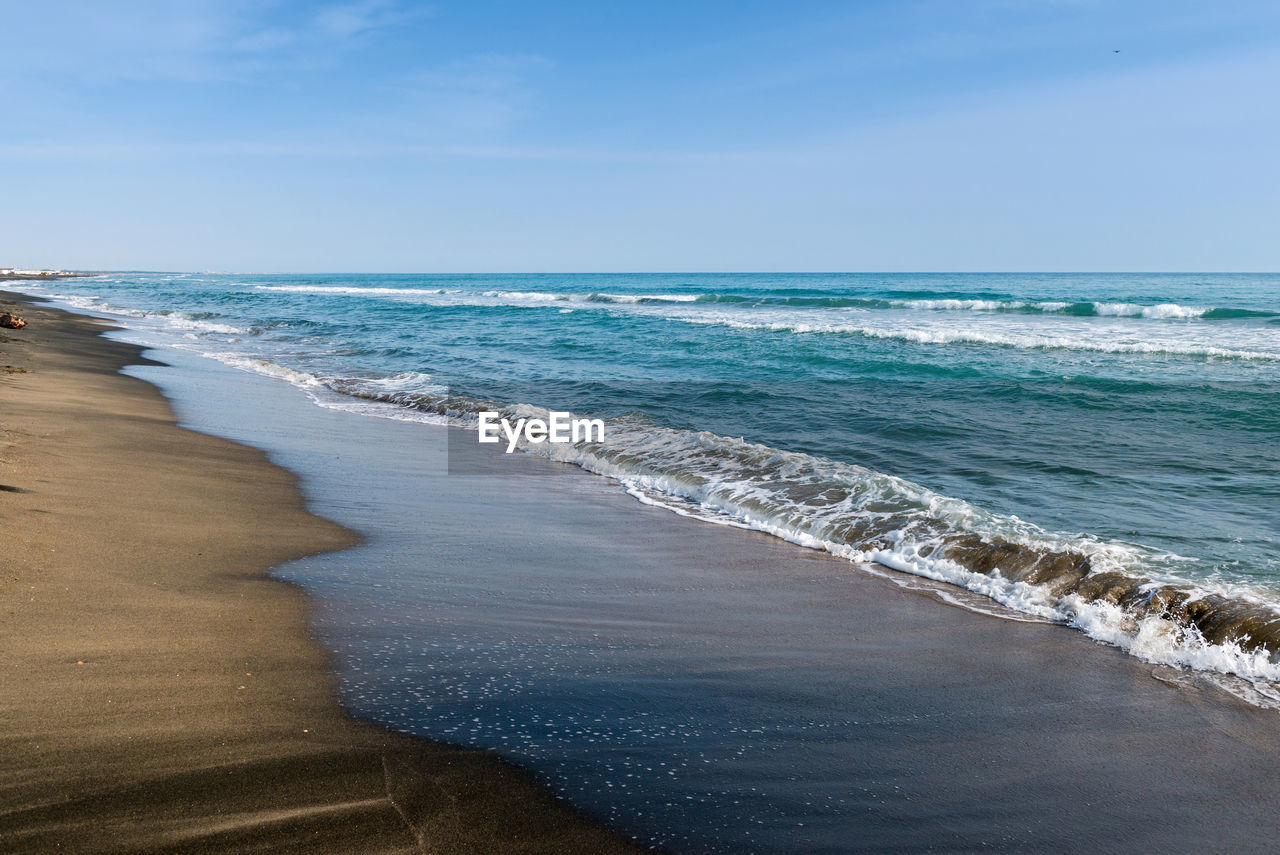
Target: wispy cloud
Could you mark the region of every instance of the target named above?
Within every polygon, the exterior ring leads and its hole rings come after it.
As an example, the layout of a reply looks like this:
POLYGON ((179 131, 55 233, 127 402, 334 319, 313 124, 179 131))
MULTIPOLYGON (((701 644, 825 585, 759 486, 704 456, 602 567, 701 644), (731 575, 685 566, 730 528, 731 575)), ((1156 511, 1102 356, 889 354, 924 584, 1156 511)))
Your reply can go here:
POLYGON ((167 159, 185 160, 193 158, 338 159, 397 158, 415 160, 466 160, 609 164, 670 165, 792 164, 805 162, 809 153, 737 150, 688 151, 651 149, 628 151, 601 148, 524 145, 446 144, 398 143, 375 139, 355 139, 347 141, 286 140, 277 142, 231 140, 195 142, 164 142, 152 140, 89 141, 72 143, 0 143, 0 159, 60 162, 143 162, 167 159))
POLYGON ((39 75, 45 84, 56 78, 103 83, 125 80, 166 79, 192 80, 214 76, 213 57, 233 46, 245 33, 254 8, 246 2, 203 2, 177 3, 160 0, 141 0, 127 4, 109 4, 84 0, 50 0, 35 4, 5 4, 0 14, 0 31, 5 32, 4 75, 8 77, 39 75))
POLYGON ((197 81, 235 78, 269 67, 307 66, 351 48, 365 46, 369 38, 381 31, 421 21, 434 13, 433 7, 396 0, 365 0, 319 7, 247 0, 134 0, 128 3, 104 3, 99 0, 47 0, 34 4, 4 4, 0 9, 0 31, 5 34, 4 54, 0 59, 0 80, 38 73, 46 84, 59 77, 96 84, 153 80, 197 81))
POLYGON ((438 137, 441 132, 470 134, 492 132, 509 126, 528 114, 535 96, 532 78, 554 66, 548 58, 531 54, 490 54, 477 55, 452 62, 440 68, 411 75, 397 88, 403 99, 404 117, 438 137))
POLYGON ((393 0, 363 0, 359 2, 332 5, 321 8, 314 16, 313 23, 317 31, 334 38, 345 39, 401 23, 431 14, 433 10, 421 7, 411 10, 403 8, 393 0))

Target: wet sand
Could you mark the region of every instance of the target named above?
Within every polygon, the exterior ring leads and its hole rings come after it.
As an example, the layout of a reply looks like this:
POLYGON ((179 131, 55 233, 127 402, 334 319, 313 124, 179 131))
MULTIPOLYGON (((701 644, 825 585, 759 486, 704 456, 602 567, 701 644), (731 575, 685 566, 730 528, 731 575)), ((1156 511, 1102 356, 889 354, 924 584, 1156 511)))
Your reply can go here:
POLYGON ((273 564, 356 543, 352 532, 306 512, 294 476, 270 463, 260 451, 176 426, 169 405, 151 384, 117 373, 122 365, 143 363, 139 348, 101 338, 102 324, 0 292, 0 311, 14 310, 29 320, 27 329, 0 332, 0 675, 0 852, 624 852, 633 847, 564 806, 527 774, 488 755, 402 736, 352 719, 338 707, 327 657, 305 632, 309 601, 298 589, 266 576, 273 564))

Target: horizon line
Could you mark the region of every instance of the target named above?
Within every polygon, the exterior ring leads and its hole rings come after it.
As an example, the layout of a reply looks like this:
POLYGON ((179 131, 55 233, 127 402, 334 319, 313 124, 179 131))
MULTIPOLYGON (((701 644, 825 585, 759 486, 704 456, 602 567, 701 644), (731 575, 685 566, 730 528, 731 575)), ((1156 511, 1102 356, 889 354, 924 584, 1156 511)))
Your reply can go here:
POLYGON ((149 274, 275 276, 301 275, 324 276, 361 275, 370 276, 444 276, 597 275, 611 276, 616 275, 802 275, 806 276, 933 275, 1244 275, 1279 275, 1280 270, 1176 269, 1082 269, 966 270, 962 269, 912 270, 674 270, 520 270, 498 271, 467 270, 407 271, 345 270, 260 270, 254 271, 212 270, 25 268, 51 270, 67 273, 96 275, 119 274, 149 274))

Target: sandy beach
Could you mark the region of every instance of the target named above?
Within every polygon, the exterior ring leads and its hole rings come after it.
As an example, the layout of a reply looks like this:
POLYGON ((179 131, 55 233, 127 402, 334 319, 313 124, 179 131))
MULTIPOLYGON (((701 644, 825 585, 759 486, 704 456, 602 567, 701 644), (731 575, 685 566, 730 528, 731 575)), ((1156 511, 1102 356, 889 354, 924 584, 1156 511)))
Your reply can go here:
POLYGON ((147 362, 136 347, 101 338, 102 323, 37 305, 0 303, 31 321, 2 340, 0 510, 6 537, 0 714, 7 726, 0 776, 0 851, 169 852, 612 852, 630 847, 537 785, 535 774, 576 806, 625 833, 676 851, 884 852, 920 850, 1270 852, 1280 758, 1275 711, 1253 707, 1182 670, 1149 665, 1064 626, 1003 620, 938 601, 947 588, 911 582, 912 591, 830 555, 641 505, 609 481, 566 465, 476 445, 456 431, 320 408, 300 390, 178 351, 163 352, 176 368, 147 362), (481 751, 445 746, 432 738, 490 748, 527 766, 529 773, 481 751), (267 577, 268 567, 277 570, 315 595, 267 577), (645 766, 660 771, 629 791, 645 766))
POLYGON ((294 477, 256 450, 176 426, 169 405, 152 385, 117 373, 120 366, 145 362, 138 347, 104 340, 100 323, 0 293, 0 310, 20 312, 30 326, 0 335, 0 530, 4 531, 0 656, 0 720, 5 724, 0 762, 0 852, 126 852, 622 852, 631 847, 564 807, 526 774, 487 755, 401 736, 352 720, 337 707, 327 657, 306 634, 308 601, 297 588, 266 577, 269 567, 300 556, 352 546, 355 534, 305 511, 294 477))

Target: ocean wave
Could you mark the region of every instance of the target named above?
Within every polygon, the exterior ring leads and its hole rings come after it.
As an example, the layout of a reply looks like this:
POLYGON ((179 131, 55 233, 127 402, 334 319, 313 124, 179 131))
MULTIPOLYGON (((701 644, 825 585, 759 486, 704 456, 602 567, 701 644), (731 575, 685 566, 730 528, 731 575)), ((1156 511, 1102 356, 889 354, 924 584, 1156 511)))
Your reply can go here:
POLYGON ((71 295, 32 291, 43 297, 61 302, 76 309, 134 319, 149 319, 173 330, 194 333, 210 333, 235 336, 249 334, 248 330, 232 325, 209 320, 217 315, 207 312, 188 313, 174 310, 163 310, 147 311, 114 305, 95 295, 71 295))
POLYGON ((321 385, 323 379, 311 373, 295 370, 268 360, 231 352, 215 352, 205 351, 201 354, 231 367, 282 380, 299 387, 306 388, 321 385))
MULTIPOLYGON (((461 409, 453 411, 442 407, 438 413, 420 406, 421 401, 429 399, 448 401, 447 388, 434 382, 429 374, 418 372, 404 372, 382 377, 330 377, 293 369, 266 359, 240 353, 201 350, 200 354, 236 369, 284 381, 304 391, 313 402, 324 408, 398 420, 434 424, 444 424, 463 413, 461 409)), ((474 411, 469 406, 465 412, 474 411)))
POLYGON ((415 301, 436 297, 450 298, 446 302, 484 301, 520 305, 576 304, 658 306, 665 304, 706 304, 723 306, 894 310, 938 312, 971 312, 989 314, 1056 314, 1080 317, 1110 317, 1161 320, 1226 320, 1278 317, 1280 312, 1253 309, 1186 305, 1170 302, 1148 304, 1115 302, 947 297, 943 298, 911 299, 812 294, 794 295, 715 293, 664 293, 642 294, 505 290, 494 289, 479 291, 455 288, 405 288, 314 285, 257 285, 256 290, 273 292, 397 299, 415 301))
POLYGON ((525 445, 526 450, 612 477, 659 505, 667 495, 702 511, 705 520, 761 530, 798 544, 965 588, 1022 613, 1075 626, 1096 639, 1116 645, 1148 662, 1193 668, 1268 683, 1280 681, 1280 612, 1264 592, 1222 589, 1177 578, 1169 570, 1179 559, 1129 544, 1103 541, 1088 536, 1054 534, 1015 517, 995 515, 899 478, 852 465, 719 436, 614 420, 609 426, 607 443, 571 445, 525 445))
POLYGON ((1081 301, 1048 301, 951 299, 889 301, 891 307, 935 311, 969 311, 989 313, 1032 313, 1063 314, 1085 317, 1090 316, 1185 320, 1203 318, 1211 313, 1223 311, 1212 307, 1188 306, 1171 303, 1148 304, 1081 301))
POLYGON ((443 297, 446 304, 475 302, 484 304, 503 303, 518 305, 571 303, 610 305, 633 305, 695 302, 701 298, 699 294, 623 294, 596 292, 591 293, 528 291, 492 289, 480 291, 452 288, 413 288, 301 285, 256 285, 255 290, 268 292, 397 299, 417 302, 426 298, 443 297))
POLYGON ((695 294, 649 294, 633 295, 619 294, 594 293, 586 295, 584 299, 589 302, 617 303, 626 304, 671 303, 685 303, 696 302, 701 299, 701 295, 695 294))
POLYGON ((410 288, 302 285, 254 285, 255 290, 268 292, 325 295, 378 297, 412 297, 431 296, 463 292, 459 289, 431 288, 433 289, 410 288))
POLYGON ((1251 309, 1183 305, 1170 302, 1150 304, 1086 301, 1001 299, 949 297, 945 298, 914 299, 829 296, 800 296, 778 297, 766 295, 755 297, 733 294, 706 294, 697 298, 699 302, 816 308, 899 309, 938 312, 965 312, 1031 314, 1061 314, 1082 317, 1120 317, 1162 320, 1219 320, 1276 317, 1280 312, 1251 309))
POLYGON ((1159 340, 1127 340, 1107 329, 1089 337, 1083 333, 1047 335, 1026 331, 953 327, 931 327, 905 326, 896 328, 857 323, 794 319, 742 319, 721 315, 676 314, 667 316, 670 320, 701 325, 717 325, 746 330, 766 330, 804 334, 850 335, 873 339, 895 340, 920 344, 974 344, 1038 350, 1067 350, 1122 354, 1168 355, 1255 361, 1280 361, 1280 351, 1224 347, 1203 342, 1173 339, 1159 340))
MULTIPOLYGON (((1023 616, 1067 624, 1150 663, 1193 669, 1252 682, 1268 697, 1276 696, 1280 679, 1280 606, 1268 591, 1180 578, 1176 569, 1190 560, 1125 543, 1047 531, 1018 517, 997 515, 905 480, 859 466, 703 432, 664 428, 634 415, 607 420, 606 441, 574 444, 520 443, 521 450, 614 479, 640 501, 717 524, 757 530, 863 564, 873 564, 970 591, 1023 616)), ((472 425, 479 410, 497 410, 510 419, 546 415, 548 411, 529 404, 504 405, 428 389, 429 378, 418 377, 401 386, 391 378, 377 386, 365 380, 355 395, 370 404, 393 404, 454 425, 472 425)))
POLYGON ((1129 317, 1140 317, 1158 319, 1178 319, 1183 320, 1203 317, 1206 312, 1212 311, 1212 307, 1202 307, 1184 306, 1172 303, 1164 303, 1153 305, 1144 305, 1128 303, 1092 303, 1093 309, 1098 316, 1129 317))
POLYGON ((633 305, 696 302, 700 297, 696 294, 621 294, 598 292, 581 293, 573 292, 514 291, 506 290, 487 290, 480 292, 471 292, 487 298, 512 301, 518 304, 535 303, 568 303, 633 305))

